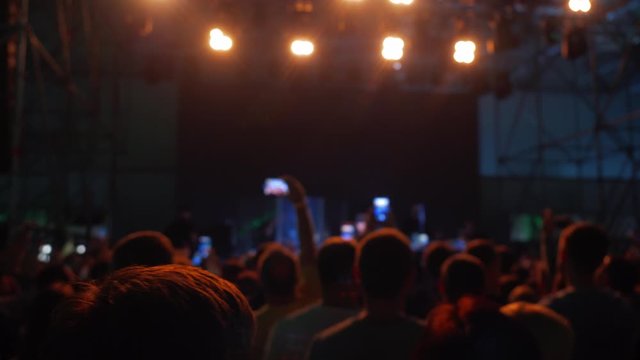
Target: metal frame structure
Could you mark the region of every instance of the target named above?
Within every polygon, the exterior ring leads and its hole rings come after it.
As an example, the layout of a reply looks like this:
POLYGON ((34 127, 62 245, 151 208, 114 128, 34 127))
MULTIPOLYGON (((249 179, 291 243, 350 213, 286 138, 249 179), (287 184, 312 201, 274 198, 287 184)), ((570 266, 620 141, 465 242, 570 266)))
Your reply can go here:
MULTIPOLYGON (((56 0, 40 6, 55 5, 56 21, 46 25, 57 26, 57 39, 53 40, 49 33, 44 34, 47 40, 41 39, 36 28, 31 22, 34 6, 27 0, 11 0, 8 5, 17 16, 8 19, 8 28, 11 32, 4 38, 6 46, 17 48, 15 59, 15 70, 10 69, 9 79, 15 90, 8 101, 14 105, 11 110, 12 161, 7 190, 9 202, 8 206, 9 238, 15 238, 28 209, 46 209, 49 225, 57 229, 63 229, 76 218, 93 212, 91 189, 92 176, 90 169, 97 156, 111 156, 113 165, 108 169, 114 179, 117 154, 115 145, 119 104, 119 95, 115 89, 111 95, 113 111, 110 123, 101 120, 101 105, 105 98, 102 90, 103 54, 103 37, 96 25, 96 2, 85 0, 56 0), (83 214, 73 214, 69 189, 69 176, 79 173, 83 214), (34 186, 34 179, 46 179, 46 186, 34 186)), ((110 199, 115 198, 115 186, 110 186, 110 199)), ((114 82, 118 82, 117 71, 114 71, 114 82)))
POLYGON ((638 187, 638 179, 640 168, 640 143, 638 136, 640 113, 640 104, 633 104, 631 90, 639 84, 637 67, 632 60, 633 54, 638 48, 632 39, 626 38, 618 32, 610 31, 603 24, 596 24, 587 31, 589 51, 582 59, 568 60, 562 58, 559 49, 559 45, 538 46, 521 66, 529 67, 531 76, 526 86, 513 86, 520 91, 515 113, 506 118, 502 106, 503 101, 495 99, 493 113, 495 129, 495 146, 497 154, 498 178, 523 178, 518 210, 523 211, 532 203, 541 210, 545 207, 544 200, 533 188, 553 178, 545 169, 545 165, 560 164, 575 166, 579 184, 583 184, 589 180, 583 176, 586 164, 595 163, 596 170, 595 179, 597 186, 597 214, 582 214, 600 222, 617 235, 621 235, 620 221, 624 206, 630 207, 636 223, 640 226, 640 195, 638 187), (547 126, 544 116, 544 94, 552 92, 570 95, 574 103, 573 111, 574 131, 567 134, 555 135, 547 126), (513 134, 521 130, 524 122, 524 108, 529 96, 533 98, 536 127, 535 145, 518 149, 513 143, 513 134), (622 155, 625 159, 617 177, 607 177, 604 170, 608 160, 622 155), (612 118, 608 113, 616 96, 624 96, 626 113, 612 118), (580 104, 588 108, 594 120, 586 126, 577 109, 580 104), (526 164, 531 169, 525 177, 520 171, 511 170, 514 164, 526 164), (550 87, 545 80, 545 76, 559 80, 559 84, 550 87), (600 51, 603 43, 607 44, 607 51, 600 51), (552 151, 557 155, 552 158, 547 154, 552 151))

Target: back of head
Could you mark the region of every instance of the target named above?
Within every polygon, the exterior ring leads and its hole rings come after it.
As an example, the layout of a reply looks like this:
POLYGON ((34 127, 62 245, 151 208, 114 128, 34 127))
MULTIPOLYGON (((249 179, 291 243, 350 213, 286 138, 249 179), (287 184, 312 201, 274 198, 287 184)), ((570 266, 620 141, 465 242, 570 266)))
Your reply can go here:
POLYGON ((607 253, 609 244, 606 233, 598 226, 582 222, 570 226, 563 231, 560 237, 560 254, 568 266, 577 274, 583 276, 592 276, 601 264, 607 253))
POLYGON ((221 274, 224 279, 229 281, 235 284, 240 273, 242 273, 245 269, 243 263, 239 259, 234 258, 225 260, 222 266, 222 272, 221 274))
POLYGON ((350 286, 353 282, 353 270, 356 251, 355 247, 352 242, 345 241, 340 238, 330 238, 323 244, 318 253, 318 270, 321 283, 324 288, 335 285, 345 284, 350 286))
POLYGON ((138 231, 130 234, 119 240, 113 248, 112 265, 113 270, 121 269, 130 266, 154 266, 172 264, 174 250, 170 240, 164 234, 154 231, 138 231))
POLYGON ((261 255, 258 264, 258 270, 261 282, 267 297, 274 297, 287 298, 295 296, 299 279, 299 267, 297 259, 289 250, 278 244, 270 244, 267 248, 261 255))
POLYGON ((50 358, 111 360, 120 359, 227 359, 245 355, 253 336, 254 318, 247 301, 232 284, 206 271, 193 267, 174 265, 152 267, 129 267, 116 272, 106 279, 99 287, 88 285, 82 295, 66 303, 58 312, 54 320, 58 326, 53 333, 53 347, 49 353, 50 358))
POLYGON ((413 254, 410 248, 410 243, 407 237, 399 231, 391 228, 384 228, 371 233, 363 239, 359 247, 357 261, 357 265, 361 278, 363 289, 366 296, 373 299, 396 299, 407 286, 413 271, 413 254))
POLYGON ((447 260, 443 265, 443 277, 444 291, 448 302, 455 302, 465 295, 483 295, 485 292, 485 271, 482 263, 476 258, 467 254, 456 254, 447 260))
POLYGON ((427 271, 430 276, 434 279, 439 279, 441 275, 441 269, 444 262, 450 257, 455 254, 455 250, 449 245, 443 241, 436 241, 429 244, 425 249, 423 255, 423 264, 427 271))
POLYGON ((425 338, 418 350, 417 358, 433 360, 503 360, 519 359, 534 360, 539 358, 538 350, 535 341, 527 329, 500 313, 496 305, 476 297, 463 297, 454 303, 440 305, 431 312, 427 320, 425 338))
MULTIPOLYGON (((468 243, 467 248, 467 253, 479 259, 484 265, 486 269, 491 269, 495 268, 498 264, 498 257, 495 246, 492 241, 485 239, 477 239, 468 243)), ((497 267, 496 270, 500 270, 497 267)))
POLYGON ((544 306, 521 302, 506 305, 500 309, 502 313, 514 319, 528 329, 537 341, 542 360, 570 360, 572 355, 574 335, 569 322, 563 317, 552 310, 544 306))

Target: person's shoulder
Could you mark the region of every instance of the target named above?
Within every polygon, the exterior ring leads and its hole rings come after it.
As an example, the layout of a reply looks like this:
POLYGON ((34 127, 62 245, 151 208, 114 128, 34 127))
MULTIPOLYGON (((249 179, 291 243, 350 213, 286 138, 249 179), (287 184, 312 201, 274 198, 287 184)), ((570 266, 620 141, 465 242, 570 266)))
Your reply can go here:
POLYGON ((307 358, 308 360, 327 359, 335 359, 336 355, 346 350, 352 336, 351 332, 353 331, 354 325, 358 323, 359 320, 357 316, 355 317, 349 318, 322 331, 315 336, 314 336, 307 358))
POLYGON ((281 320, 281 323, 286 324, 294 323, 316 312, 320 308, 321 304, 318 302, 302 307, 293 311, 281 320))
POLYGON ((314 337, 314 341, 323 342, 329 342, 338 340, 343 337, 347 336, 356 329, 358 325, 361 320, 359 316, 355 316, 346 319, 324 330, 319 333, 314 337))
POLYGON ((552 308, 559 306, 566 302, 570 302, 574 294, 574 290, 569 288, 560 290, 546 296, 541 300, 540 299, 539 304, 547 307, 552 308))

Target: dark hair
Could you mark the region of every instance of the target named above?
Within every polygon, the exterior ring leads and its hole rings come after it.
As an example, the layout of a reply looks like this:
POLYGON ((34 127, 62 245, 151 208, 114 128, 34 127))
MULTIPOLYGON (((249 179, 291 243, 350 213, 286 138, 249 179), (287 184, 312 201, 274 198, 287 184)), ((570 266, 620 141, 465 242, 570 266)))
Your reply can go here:
POLYGON ((566 259, 574 270, 583 275, 592 275, 602 263, 607 253, 609 244, 606 234, 603 229, 595 225, 584 222, 569 226, 563 231, 560 238, 560 245, 564 252, 566 259))
POLYGON ((496 305, 474 297, 463 297, 455 303, 439 305, 430 314, 427 320, 425 337, 418 349, 416 359, 443 360, 532 360, 539 359, 539 351, 534 338, 526 329, 515 321, 500 313, 496 305))
POLYGON ((485 276, 483 264, 476 258, 467 254, 456 254, 447 260, 443 265, 443 281, 445 294, 449 302, 455 302, 464 295, 482 295, 485 291, 485 276))
POLYGON ((101 360, 124 359, 226 359, 245 354, 253 337, 254 319, 248 302, 233 285, 217 276, 196 267, 175 265, 152 267, 129 267, 116 272, 106 279, 99 287, 88 283, 81 295, 65 303, 63 307, 58 309, 54 320, 57 327, 53 333, 52 350, 48 352, 50 358, 71 359, 97 359, 101 360))
POLYGON ((130 234, 119 240, 113 248, 112 265, 113 270, 121 269, 125 267, 137 265, 140 266, 154 266, 172 264, 174 250, 170 240, 166 236, 161 233, 153 231, 138 231, 130 234))
POLYGON ((340 238, 335 239, 333 238, 327 240, 320 249, 318 253, 318 268, 320 280, 323 286, 340 283, 351 282, 353 277, 353 270, 356 251, 355 247, 351 242, 345 241, 340 238))
POLYGON ((412 252, 410 248, 410 243, 406 236, 396 229, 384 228, 371 233, 364 238, 359 248, 357 260, 364 292, 369 298, 390 299, 397 297, 405 286, 413 270, 412 252))
POLYGON ((269 245, 260 258, 258 264, 258 271, 260 275, 260 280, 267 295, 278 296, 294 296, 296 291, 299 280, 299 266, 296 257, 288 250, 282 246, 274 243, 269 245))
POLYGON ((485 239, 477 239, 468 243, 467 248, 467 253, 479 259, 483 263, 486 268, 493 266, 497 262, 498 256, 495 247, 492 241, 485 239))
POLYGON ((423 253, 423 264, 430 275, 435 279, 439 279, 441 275, 441 269, 444 262, 450 257, 455 254, 455 250, 449 245, 443 241, 435 241, 428 245, 425 249, 423 253))

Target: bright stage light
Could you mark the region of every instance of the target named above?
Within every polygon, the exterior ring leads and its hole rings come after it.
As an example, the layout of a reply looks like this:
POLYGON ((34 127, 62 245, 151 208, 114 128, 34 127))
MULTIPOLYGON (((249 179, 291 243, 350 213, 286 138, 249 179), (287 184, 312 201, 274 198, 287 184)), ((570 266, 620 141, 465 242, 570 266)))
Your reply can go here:
POLYGON ((389 2, 395 5, 402 5, 407 6, 413 4, 414 0, 389 0, 389 2))
POLYGON ((398 37, 389 36, 385 38, 382 45, 382 49, 381 53, 383 58, 390 61, 398 61, 402 59, 404 55, 404 48, 405 44, 403 39, 398 37))
POLYGON ((474 42, 469 40, 462 40, 456 42, 454 49, 455 49, 453 57, 456 62, 466 64, 471 64, 475 60, 475 56, 476 46, 474 42))
POLYGON ((209 46, 215 51, 221 51, 225 52, 230 50, 233 46, 233 40, 220 29, 219 28, 215 28, 210 31, 210 35, 209 46))
POLYGON ((590 0, 569 0, 569 1, 568 5, 570 10, 574 12, 581 12, 585 13, 589 12, 592 6, 590 0))
POLYGON ((313 54, 315 49, 314 43, 308 40, 297 39, 291 42, 290 51, 296 56, 307 57, 313 54))

